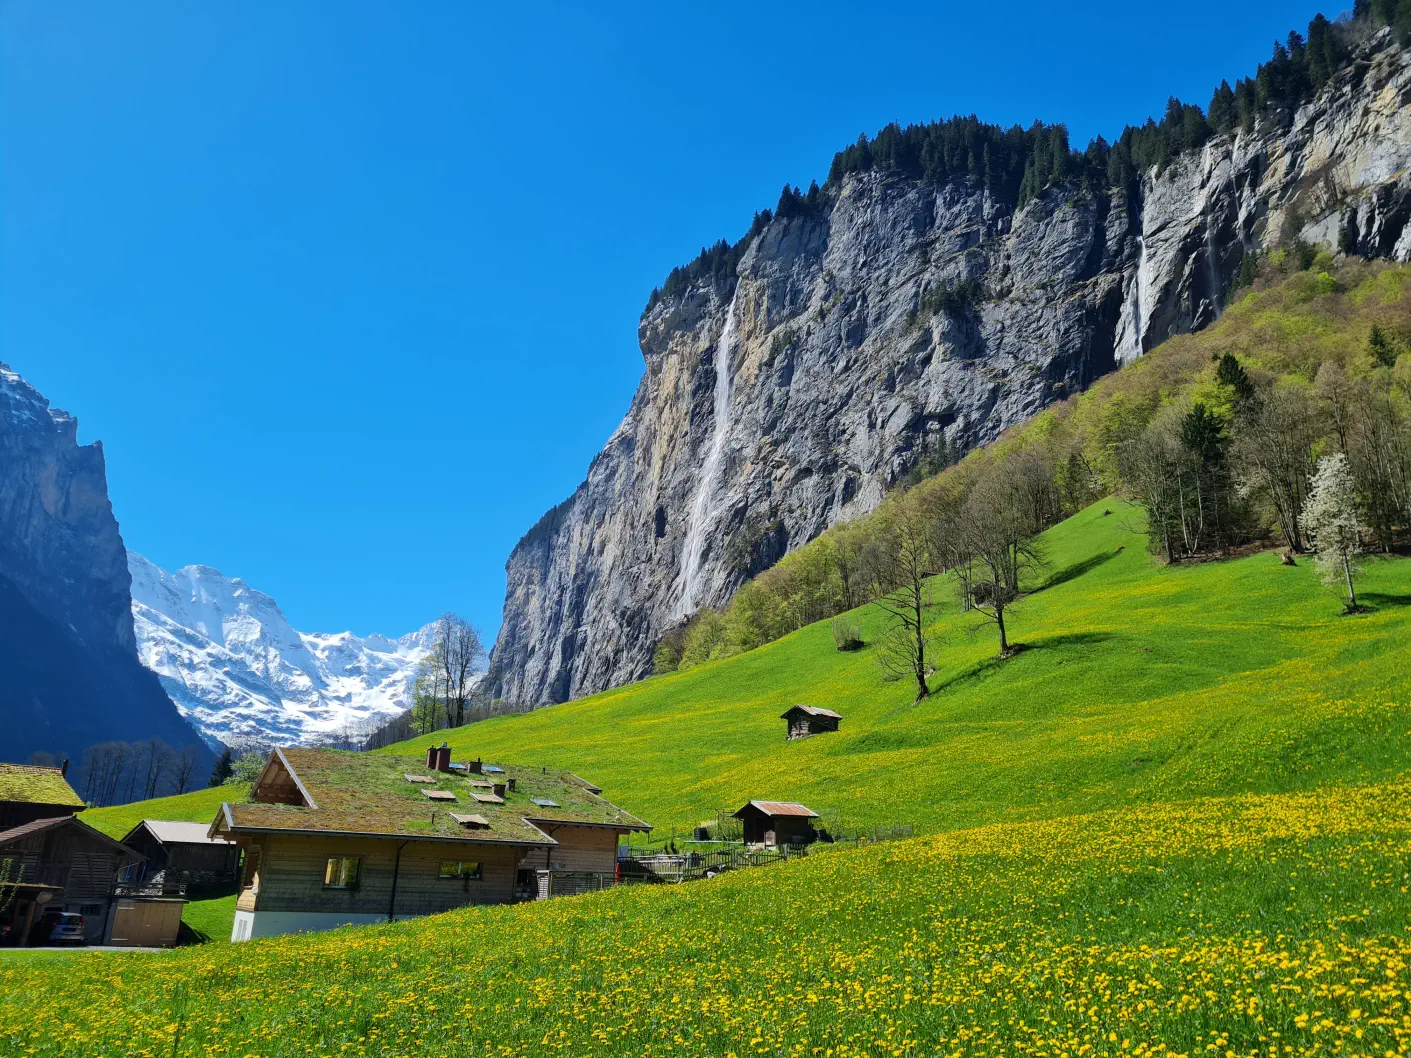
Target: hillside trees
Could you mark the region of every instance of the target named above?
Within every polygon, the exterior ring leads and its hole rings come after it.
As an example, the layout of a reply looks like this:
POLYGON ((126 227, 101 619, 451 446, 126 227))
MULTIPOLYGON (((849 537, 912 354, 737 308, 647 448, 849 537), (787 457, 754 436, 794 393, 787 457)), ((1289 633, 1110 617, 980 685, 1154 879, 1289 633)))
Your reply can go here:
POLYGON ((230 777, 233 771, 233 755, 230 747, 225 747, 215 764, 208 782, 208 787, 217 787, 223 785, 230 777))
POLYGON ((92 745, 85 749, 80 765, 81 781, 75 785, 84 800, 93 805, 111 805, 184 792, 191 788, 196 766, 202 758, 202 750, 194 743, 175 750, 158 737, 139 742, 109 741, 92 745))

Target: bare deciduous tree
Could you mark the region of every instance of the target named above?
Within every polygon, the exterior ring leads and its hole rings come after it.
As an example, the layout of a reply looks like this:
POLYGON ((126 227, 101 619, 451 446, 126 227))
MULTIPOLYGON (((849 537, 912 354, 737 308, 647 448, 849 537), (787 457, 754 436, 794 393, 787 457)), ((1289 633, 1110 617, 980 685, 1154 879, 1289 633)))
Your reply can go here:
POLYGON ((933 604, 929 579, 933 573, 931 554, 931 531, 924 508, 909 496, 903 496, 889 513, 887 522, 866 550, 864 564, 874 589, 876 604, 892 618, 892 626, 878 645, 876 657, 886 672, 897 677, 908 676, 914 678, 917 686, 916 702, 929 696, 927 652, 932 643, 927 612, 933 604))
POLYGON ((171 780, 173 792, 177 794, 185 793, 192 784, 192 780, 201 755, 198 747, 194 745, 187 745, 173 758, 170 767, 171 780))
POLYGON ((477 665, 484 659, 486 652, 479 634, 465 619, 454 613, 448 612, 437 621, 436 637, 431 653, 442 703, 444 707, 447 727, 459 727, 465 723, 466 707, 476 682, 474 678, 477 665))
POLYGON ((1013 648, 1008 639, 1006 617, 1019 598, 1021 579, 1024 573, 1041 565, 1042 558, 1037 539, 1038 528, 1033 521, 1027 469, 1004 461, 989 465, 971 488, 964 505, 964 536, 967 552, 972 556, 976 572, 972 587, 972 608, 995 623, 998 629, 1000 656, 1007 656, 1013 648))
POLYGON ((1301 388, 1285 385, 1260 393, 1258 399, 1248 402, 1241 413, 1234 443, 1234 458, 1243 486, 1271 510, 1288 545, 1295 552, 1305 551, 1305 545, 1299 519, 1306 498, 1309 479, 1313 471, 1313 448, 1318 435, 1314 405, 1301 388))

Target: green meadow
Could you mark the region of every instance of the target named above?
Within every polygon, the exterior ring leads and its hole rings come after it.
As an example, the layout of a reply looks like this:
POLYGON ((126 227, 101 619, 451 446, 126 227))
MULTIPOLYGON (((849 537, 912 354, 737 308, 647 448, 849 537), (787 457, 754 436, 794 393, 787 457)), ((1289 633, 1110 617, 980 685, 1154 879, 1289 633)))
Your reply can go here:
MULTIPOLYGON (((799 800, 848 824, 906 823, 938 830, 1091 811, 1113 806, 1227 793, 1307 789, 1329 782, 1372 782, 1400 773, 1411 745, 1404 708, 1411 694, 1411 560, 1369 558, 1364 588, 1370 613, 1347 618, 1306 561, 1288 568, 1273 551, 1198 565, 1163 567, 1147 557, 1140 511, 1115 499, 1097 503, 1043 535, 1048 564, 1014 615, 1011 637, 1026 649, 1000 661, 993 625, 963 612, 944 577, 934 581, 936 650, 930 697, 914 704, 914 684, 887 681, 870 650, 838 652, 825 621, 747 653, 525 715, 500 718, 393 746, 388 752, 416 753, 445 737, 458 756, 546 764, 577 770, 659 829, 683 828, 754 798, 799 800), (840 732, 786 743, 780 713, 796 702, 834 709, 844 716, 840 732)), ((875 606, 856 611, 868 642, 882 634, 886 618, 875 606)))

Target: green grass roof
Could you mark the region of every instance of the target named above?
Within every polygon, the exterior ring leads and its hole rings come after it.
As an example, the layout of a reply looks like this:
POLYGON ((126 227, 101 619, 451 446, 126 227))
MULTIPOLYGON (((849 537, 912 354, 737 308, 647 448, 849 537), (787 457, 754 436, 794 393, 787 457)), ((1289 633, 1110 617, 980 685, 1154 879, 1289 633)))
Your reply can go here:
POLYGON ((53 768, 0 763, 0 801, 20 802, 82 808, 86 804, 70 786, 59 769, 53 768))
POLYGON ((479 791, 465 776, 427 771, 423 758, 314 749, 285 749, 282 754, 317 808, 265 803, 230 804, 230 817, 236 828, 371 834, 497 842, 552 843, 550 838, 530 820, 597 824, 632 829, 648 829, 644 822, 590 791, 583 782, 568 773, 504 764, 505 773, 473 777, 500 782, 513 777, 516 791, 506 793, 503 804, 481 802, 471 795, 479 791), (488 829, 466 829, 451 814, 483 816, 490 824, 488 829), (426 796, 427 790, 451 793, 453 800, 432 800, 426 796), (433 778, 432 784, 409 782, 407 773, 433 778), (554 801, 554 807, 534 804, 535 799, 554 801))

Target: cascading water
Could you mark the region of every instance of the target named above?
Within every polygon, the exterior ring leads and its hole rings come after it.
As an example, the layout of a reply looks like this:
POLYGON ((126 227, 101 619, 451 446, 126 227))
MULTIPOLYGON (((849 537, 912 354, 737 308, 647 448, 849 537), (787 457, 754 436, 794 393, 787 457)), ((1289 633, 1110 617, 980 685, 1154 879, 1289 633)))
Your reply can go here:
POLYGON ((695 610, 701 589, 701 568, 706 535, 719 513, 716 507, 720 469, 730 422, 731 380, 731 363, 736 337, 735 304, 739 289, 738 284, 727 309, 724 324, 716 347, 713 432, 701 468, 689 516, 677 585, 676 616, 685 618, 695 610))
POLYGON ((1209 302, 1215 319, 1219 319, 1223 309, 1220 303, 1218 268, 1216 262, 1216 251, 1214 235, 1214 221, 1211 215, 1209 202, 1207 202, 1205 213, 1205 251, 1209 302))
POLYGON ((1147 253, 1144 237, 1138 234, 1137 241, 1140 250, 1136 274, 1132 283, 1128 303, 1124 310, 1128 322, 1123 329, 1118 356, 1119 363, 1126 363, 1143 355, 1142 338, 1145 326, 1145 316, 1148 292, 1147 253))
POLYGON ((1219 272, 1216 255, 1217 251, 1215 240, 1215 217, 1211 214, 1216 188, 1219 182, 1218 173, 1211 171, 1219 167, 1210 164, 1211 147, 1206 145, 1206 170, 1211 173, 1207 183, 1211 190, 1207 195, 1204 208, 1205 250, 1208 291, 1208 297, 1214 319, 1219 319, 1222 312, 1219 272))

